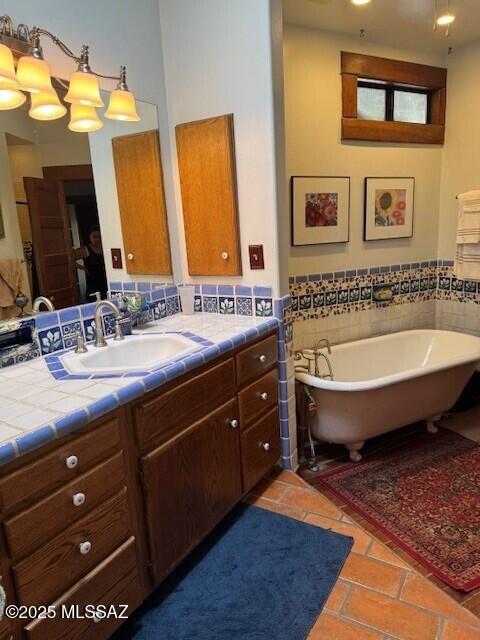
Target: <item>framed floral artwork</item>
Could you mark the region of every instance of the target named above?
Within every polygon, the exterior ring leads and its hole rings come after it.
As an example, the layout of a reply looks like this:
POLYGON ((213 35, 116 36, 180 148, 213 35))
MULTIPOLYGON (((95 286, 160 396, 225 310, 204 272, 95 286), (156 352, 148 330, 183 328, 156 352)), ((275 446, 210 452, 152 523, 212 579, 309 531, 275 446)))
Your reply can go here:
POLYGON ((414 177, 404 178, 398 178, 366 177, 365 183, 364 228, 364 241, 400 238, 409 238, 413 236, 415 181, 414 177))
POLYGON ((350 182, 350 177, 324 177, 292 176, 292 246, 298 246, 347 242, 349 238, 350 182))

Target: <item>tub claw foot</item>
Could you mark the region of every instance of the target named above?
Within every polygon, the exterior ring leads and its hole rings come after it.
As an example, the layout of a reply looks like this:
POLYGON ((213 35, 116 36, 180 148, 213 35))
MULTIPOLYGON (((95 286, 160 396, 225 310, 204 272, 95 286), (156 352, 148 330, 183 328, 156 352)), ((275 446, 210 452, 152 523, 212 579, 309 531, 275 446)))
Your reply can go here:
POLYGON ((362 460, 362 456, 360 452, 360 449, 364 446, 365 442, 363 441, 361 442, 357 442, 349 444, 346 445, 349 451, 351 461, 355 462, 359 462, 362 460))
POLYGON ((351 461, 355 462, 359 462, 362 460, 362 456, 360 452, 356 450, 350 450, 350 457, 351 461))
POLYGON ((433 434, 437 433, 438 432, 438 428, 433 421, 428 421, 427 424, 427 429, 428 433, 433 434))

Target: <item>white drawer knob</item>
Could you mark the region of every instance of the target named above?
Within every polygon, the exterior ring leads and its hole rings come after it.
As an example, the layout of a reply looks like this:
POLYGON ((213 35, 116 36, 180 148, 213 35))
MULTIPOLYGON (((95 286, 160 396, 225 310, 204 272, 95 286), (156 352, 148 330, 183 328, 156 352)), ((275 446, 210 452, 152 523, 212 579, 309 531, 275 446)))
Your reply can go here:
POLYGON ((90 551, 92 547, 92 545, 90 541, 87 541, 80 543, 79 548, 81 554, 84 555, 88 554, 90 551))
POLYGON ((265 354, 261 354, 258 358, 258 359, 260 362, 261 363, 265 363, 267 359, 266 355, 265 354))
POLYGON ((80 493, 75 494, 72 499, 73 505, 76 507, 83 505, 85 502, 86 497, 84 493, 78 492, 80 493))
POLYGON ((99 616, 95 615, 92 617, 92 621, 95 623, 97 623, 101 622, 101 618, 99 616))
POLYGON ((236 428, 239 426, 238 420, 234 419, 233 419, 229 421, 230 426, 235 429, 236 428))
POLYGON ((268 398, 268 394, 267 392, 264 392, 260 393, 260 396, 261 400, 266 401, 268 398))
POLYGON ((268 451, 270 450, 270 446, 269 442, 264 442, 266 443, 261 443, 261 447, 266 451, 268 451))
POLYGON ((68 469, 72 469, 76 467, 78 464, 78 457, 74 455, 70 456, 68 456, 65 461, 66 466, 68 469))
POLYGON ((127 258, 129 261, 133 261, 134 257, 133 253, 129 253, 127 254, 127 258))
POLYGON ((229 256, 228 252, 224 251, 225 252, 222 252, 221 256, 223 260, 228 260, 229 256))

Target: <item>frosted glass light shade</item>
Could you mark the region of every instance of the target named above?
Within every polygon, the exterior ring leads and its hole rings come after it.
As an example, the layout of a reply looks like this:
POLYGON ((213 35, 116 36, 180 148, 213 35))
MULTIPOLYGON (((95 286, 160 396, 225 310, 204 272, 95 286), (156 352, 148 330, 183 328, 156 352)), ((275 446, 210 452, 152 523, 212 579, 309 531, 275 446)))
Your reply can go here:
POLYGON ((95 110, 93 107, 72 103, 70 110, 71 117, 68 127, 71 131, 80 132, 93 132, 103 127, 103 123, 99 118, 95 110))
POLYGON ((0 88, 16 88, 19 84, 15 74, 13 55, 10 49, 5 44, 0 44, 0 88))
POLYGON ((19 60, 17 70, 17 77, 21 90, 33 93, 47 92, 52 90, 50 70, 48 65, 44 60, 36 58, 32 56, 22 56, 19 60))
POLYGON ((135 96, 130 91, 119 89, 117 89, 111 92, 108 108, 104 115, 108 118, 123 121, 139 121, 141 119, 136 110, 135 96))
POLYGON ((0 110, 7 110, 16 108, 22 105, 26 100, 26 95, 17 89, 11 88, 4 89, 0 89, 0 110))
POLYGON ((98 80, 92 73, 77 71, 71 75, 68 93, 65 97, 65 101, 70 103, 75 104, 93 107, 101 107, 105 105, 101 99, 98 80))
POLYGON ((68 109, 61 103, 55 90, 52 87, 51 91, 34 94, 33 92, 31 95, 31 107, 28 114, 34 119, 41 120, 55 120, 65 115, 68 109))

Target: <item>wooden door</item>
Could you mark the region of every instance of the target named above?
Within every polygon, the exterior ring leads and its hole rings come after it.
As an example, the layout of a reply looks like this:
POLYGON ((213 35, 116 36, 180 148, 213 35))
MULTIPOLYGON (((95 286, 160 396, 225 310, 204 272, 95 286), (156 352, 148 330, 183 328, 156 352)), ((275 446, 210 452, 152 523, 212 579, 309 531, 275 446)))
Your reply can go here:
POLYGON ((63 184, 57 181, 40 178, 24 177, 24 184, 28 204, 32 233, 34 256, 38 277, 40 293, 52 301, 56 309, 64 308, 78 304, 79 297, 75 266, 73 256, 71 236, 63 184))
POLYGON ((112 143, 116 182, 127 270, 129 274, 160 275, 172 273, 170 249, 158 131, 156 130, 112 138, 112 143))
POLYGON ((242 274, 238 216, 237 190, 233 126, 233 115, 229 114, 205 120, 178 125, 176 129, 177 149, 189 274, 194 275, 210 275, 233 276, 242 274))
POLYGON ((177 437, 145 456, 142 461, 146 507, 146 516, 149 535, 150 549, 156 583, 160 582, 198 543, 240 499, 242 493, 241 482, 239 429, 230 427, 230 420, 236 416, 236 402, 232 400, 203 420, 195 424, 177 437))

